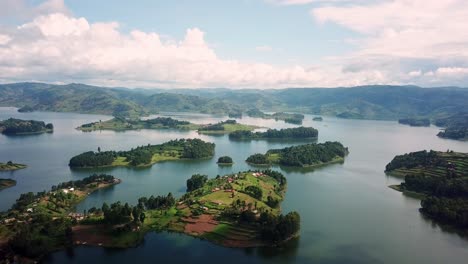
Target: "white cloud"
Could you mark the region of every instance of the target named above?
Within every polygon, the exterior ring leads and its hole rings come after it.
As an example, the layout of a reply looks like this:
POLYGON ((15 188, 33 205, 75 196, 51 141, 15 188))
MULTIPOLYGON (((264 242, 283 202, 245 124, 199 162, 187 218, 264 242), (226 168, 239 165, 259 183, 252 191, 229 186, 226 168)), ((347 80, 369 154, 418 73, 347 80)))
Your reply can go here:
POLYGON ((407 74, 411 77, 417 77, 421 76, 422 72, 421 70, 416 70, 418 71, 412 71, 407 74))
POLYGON ((273 51, 273 48, 271 46, 263 45, 261 46, 259 46, 255 47, 255 50, 261 52, 269 52, 273 51))

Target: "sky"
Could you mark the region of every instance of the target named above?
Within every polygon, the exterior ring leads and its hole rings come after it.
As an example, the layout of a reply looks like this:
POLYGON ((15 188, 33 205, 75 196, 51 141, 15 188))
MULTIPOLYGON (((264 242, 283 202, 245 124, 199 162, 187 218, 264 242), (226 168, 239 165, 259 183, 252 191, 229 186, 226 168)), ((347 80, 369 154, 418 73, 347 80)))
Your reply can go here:
POLYGON ((134 1, 110 0, 0 0, 0 83, 31 81, 54 83, 83 83, 95 85, 152 88, 237 88, 342 87, 379 84, 416 85, 425 87, 446 86, 468 87, 468 1, 464 0, 227 0, 173 0, 169 1, 147 0, 134 1))

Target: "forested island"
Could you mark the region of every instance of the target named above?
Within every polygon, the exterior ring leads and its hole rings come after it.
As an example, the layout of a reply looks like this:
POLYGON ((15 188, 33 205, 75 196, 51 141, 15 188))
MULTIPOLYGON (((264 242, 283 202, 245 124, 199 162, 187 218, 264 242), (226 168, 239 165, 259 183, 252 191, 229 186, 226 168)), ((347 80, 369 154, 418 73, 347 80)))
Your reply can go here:
POLYGON ((229 133, 235 131, 251 131, 255 129, 260 128, 258 126, 241 124, 239 122, 238 124, 236 120, 227 120, 215 124, 203 125, 198 129, 198 132, 204 134, 222 134, 229 133))
POLYGON ((468 113, 457 113, 459 114, 452 115, 448 117, 443 118, 439 118, 434 121, 435 126, 444 127, 444 130, 438 133, 437 136, 444 138, 459 140, 468 140, 468 113))
POLYGON ((405 181, 399 185, 389 186, 396 190, 411 194, 415 194, 422 198, 420 211, 424 214, 437 221, 459 227, 468 230, 468 153, 459 153, 451 151, 442 152, 425 150, 397 156, 386 166, 386 172, 394 176, 404 177, 405 181))
POLYGON ((12 161, 8 161, 7 163, 1 163, 0 161, 0 171, 10 171, 14 170, 23 169, 27 167, 26 165, 17 163, 13 163, 12 161))
POLYGON ((283 166, 298 167, 315 167, 322 166, 334 163, 339 163, 344 161, 344 157, 348 154, 348 148, 343 146, 340 142, 326 142, 325 143, 313 144, 308 144, 289 147, 281 149, 273 149, 264 154, 257 153, 252 155, 247 158, 246 162, 250 164, 264 166, 269 166, 273 164, 278 164, 283 166))
POLYGON ((75 206, 94 191, 120 183, 120 180, 110 175, 103 174, 99 175, 95 174, 81 180, 65 182, 52 187, 50 191, 46 191, 35 193, 32 192, 21 194, 14 205, 6 212, 2 212, 0 216, 1 223, 0 228, 0 259, 14 263, 22 263, 39 259, 49 252, 60 249, 72 246, 73 242, 73 226, 84 218, 84 214, 73 212, 75 206))
POLYGON ((192 130, 196 130, 201 126, 185 121, 181 121, 168 117, 160 117, 149 119, 144 120, 140 119, 120 117, 116 117, 106 121, 101 121, 84 124, 76 129, 83 131, 106 130, 111 130, 120 131, 127 130, 150 129, 171 129, 192 130))
POLYGON ((397 121, 401 124, 402 124, 419 127, 423 126, 427 127, 430 126, 431 121, 427 118, 404 118, 397 121))
POLYGON ((229 139, 240 140, 249 140, 272 139, 299 139, 318 138, 318 130, 311 127, 297 127, 295 128, 289 128, 277 130, 278 129, 269 129, 264 132, 240 131, 235 131, 229 134, 229 139))
POLYGON ((198 159, 209 158, 214 155, 215 144, 198 139, 180 139, 176 140, 172 140, 162 144, 141 146, 132 149, 128 151, 100 151, 99 148, 97 152, 91 151, 80 154, 70 159, 69 166, 72 168, 92 168, 103 167, 126 166, 148 166, 158 162, 171 160, 190 159, 198 159))
POLYGON ((0 191, 7 188, 12 187, 16 185, 16 181, 12 179, 1 179, 0 177, 0 191))
POLYGON ((217 163, 219 165, 232 165, 233 163, 233 161, 231 157, 227 156, 221 156, 223 157, 219 157, 217 163))
POLYGON ((46 124, 46 123, 42 121, 28 120, 24 120, 12 118, 0 122, 0 133, 7 135, 13 135, 36 134, 49 132, 53 132, 53 125, 50 123, 46 124))
POLYGON ((313 120, 314 121, 323 121, 323 117, 319 116, 318 117, 314 117, 313 120))
POLYGON ((251 117, 256 117, 266 119, 284 120, 287 123, 296 124, 301 125, 304 118, 304 115, 300 114, 294 114, 283 112, 277 112, 273 114, 267 114, 259 110, 259 109, 254 108, 247 111, 246 114, 251 117))

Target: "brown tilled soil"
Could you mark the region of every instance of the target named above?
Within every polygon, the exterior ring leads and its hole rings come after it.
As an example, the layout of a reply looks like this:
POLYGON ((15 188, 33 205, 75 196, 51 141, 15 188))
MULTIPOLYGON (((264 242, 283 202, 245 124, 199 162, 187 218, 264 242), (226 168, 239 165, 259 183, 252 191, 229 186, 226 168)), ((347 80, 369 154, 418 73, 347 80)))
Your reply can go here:
POLYGON ((187 223, 185 226, 184 232, 189 234, 196 235, 200 235, 204 233, 212 231, 218 224, 218 222, 214 220, 212 215, 204 214, 202 215, 201 215, 196 218, 192 218, 192 217, 182 219, 187 223))
POLYGON ((80 225, 72 227, 73 235, 73 244, 82 244, 100 246, 111 245, 111 237, 107 236, 102 228, 98 226, 92 225, 80 225))

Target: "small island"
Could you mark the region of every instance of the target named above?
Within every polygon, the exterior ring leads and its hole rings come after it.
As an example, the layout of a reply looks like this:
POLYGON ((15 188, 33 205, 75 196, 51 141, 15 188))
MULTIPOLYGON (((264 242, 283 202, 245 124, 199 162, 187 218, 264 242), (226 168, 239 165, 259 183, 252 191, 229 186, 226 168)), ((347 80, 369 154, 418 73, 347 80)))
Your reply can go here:
POLYGON ((396 156, 386 167, 386 173, 399 177, 404 177, 404 182, 399 185, 394 185, 390 187, 403 193, 422 198, 420 211, 427 216, 442 223, 447 224, 461 228, 466 231, 468 230, 468 220, 467 216, 468 200, 468 153, 461 153, 450 151, 443 152, 435 151, 427 151, 425 150, 396 156))
POLYGON ((323 121, 323 117, 319 116, 315 117, 314 116, 313 121, 323 121))
POLYGON ((106 167, 129 166, 137 167, 145 166, 149 166, 158 162, 185 159, 197 159, 210 158, 214 156, 214 152, 215 144, 198 139, 181 139, 177 140, 173 140, 159 145, 152 145, 140 146, 127 151, 102 151, 99 147, 97 152, 89 151, 78 155, 71 158, 69 164, 70 168, 91 168, 106 167))
POLYGON ((12 179, 1 179, 0 177, 0 191, 7 188, 12 187, 16 185, 16 181, 12 179))
POLYGON ((148 119, 144 120, 140 119, 134 119, 122 117, 116 117, 106 121, 101 121, 84 124, 76 129, 83 131, 108 130, 121 131, 128 130, 151 129, 169 129, 192 130, 196 130, 201 126, 185 121, 181 121, 167 117, 159 117, 152 119, 148 119))
POLYGON ((82 213, 74 212, 72 208, 91 192, 121 182, 109 175, 94 175, 79 181, 72 181, 55 186, 48 192, 22 194, 9 211, 1 215, 0 240, 9 242, 0 244, 4 259, 12 260, 16 257, 26 258, 30 260, 39 260, 52 251, 79 245, 99 246, 113 248, 124 248, 133 247, 142 242, 145 234, 152 231, 170 231, 201 238, 226 247, 265 247, 279 245, 298 236, 300 228, 300 215, 295 211, 282 216, 280 204, 283 200, 287 187, 286 178, 281 173, 270 170, 240 172, 210 179, 205 175, 196 174, 187 180, 187 193, 179 199, 175 199, 171 193, 159 196, 141 197, 135 206, 118 202, 109 205, 105 202, 101 208, 90 208, 82 213))
POLYGON ((316 139, 318 136, 318 130, 311 127, 297 127, 295 128, 289 128, 277 130, 278 129, 269 129, 265 132, 240 131, 235 131, 229 134, 229 138, 235 140, 251 140, 274 139, 316 139))
POLYGON ((14 163, 11 161, 6 162, 8 163, 1 163, 0 161, 0 171, 9 171, 23 169, 27 167, 27 166, 23 164, 14 163))
POLYGON ((46 124, 42 121, 28 120, 24 120, 11 118, 0 122, 0 133, 7 135, 21 135, 32 134, 49 133, 53 132, 53 125, 50 123, 46 124))
POLYGON ((227 120, 215 124, 203 125, 198 129, 198 132, 204 134, 223 134, 230 133, 234 131, 252 131, 260 127, 256 126, 237 123, 237 121, 235 120, 227 120))
POLYGON ((301 114, 293 113, 277 112, 273 114, 267 114, 263 112, 258 109, 254 108, 247 111, 246 114, 250 117, 256 117, 265 119, 269 119, 282 120, 288 123, 301 125, 303 121, 304 117, 305 116, 301 114))
POLYGON ((436 135, 439 137, 444 138, 464 141, 468 140, 468 114, 459 113, 459 114, 454 115, 444 118, 440 118, 435 120, 435 125, 441 127, 445 128, 436 135))
POLYGON ((228 166, 233 164, 233 161, 231 157, 227 156, 222 156, 221 158, 220 156, 217 162, 218 165, 222 166, 226 166, 226 165, 228 166))
POLYGON ((341 163, 344 161, 344 157, 348 154, 348 148, 343 146, 340 142, 326 142, 325 143, 313 144, 308 144, 289 147, 281 149, 274 149, 270 150, 265 154, 258 153, 250 156, 246 159, 246 162, 253 165, 262 166, 269 166, 273 164, 277 164, 282 166, 297 167, 318 167, 335 163, 341 163))
POLYGON ((398 123, 411 126, 420 127, 426 127, 430 126, 430 120, 427 118, 404 118, 398 120, 398 123))

